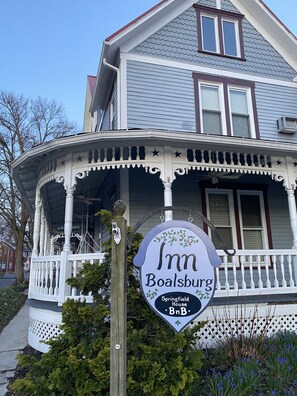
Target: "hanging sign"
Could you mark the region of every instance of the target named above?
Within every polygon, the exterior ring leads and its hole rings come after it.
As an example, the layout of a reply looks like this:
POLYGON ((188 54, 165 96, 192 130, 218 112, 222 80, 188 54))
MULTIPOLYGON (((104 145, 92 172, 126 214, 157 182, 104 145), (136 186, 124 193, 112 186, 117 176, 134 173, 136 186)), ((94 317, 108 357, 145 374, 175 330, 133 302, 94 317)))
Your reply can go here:
POLYGON ((214 294, 216 284, 215 267, 221 266, 221 259, 217 254, 214 246, 208 235, 195 225, 185 221, 168 221, 153 228, 145 237, 141 244, 138 252, 134 259, 134 265, 140 267, 140 277, 142 292, 149 306, 179 333, 206 308, 214 294))

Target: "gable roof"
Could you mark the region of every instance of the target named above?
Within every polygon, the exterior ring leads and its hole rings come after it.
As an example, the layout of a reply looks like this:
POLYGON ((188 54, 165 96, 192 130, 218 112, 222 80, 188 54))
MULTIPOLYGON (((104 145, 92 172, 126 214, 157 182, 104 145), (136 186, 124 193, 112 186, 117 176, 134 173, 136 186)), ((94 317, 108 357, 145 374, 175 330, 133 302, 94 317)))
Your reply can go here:
MULTIPOLYGON (((108 96, 108 89, 110 89, 109 78, 114 72, 103 65, 103 59, 114 66, 119 62, 118 55, 119 48, 128 51, 143 41, 187 9, 193 5, 193 0, 162 0, 144 13, 105 39, 102 49, 99 65, 95 90, 90 109, 93 113, 96 109, 94 105, 100 103, 99 93, 108 96)), ((238 9, 263 36, 281 55, 297 73, 297 38, 280 20, 269 8, 262 0, 229 0, 238 9)))

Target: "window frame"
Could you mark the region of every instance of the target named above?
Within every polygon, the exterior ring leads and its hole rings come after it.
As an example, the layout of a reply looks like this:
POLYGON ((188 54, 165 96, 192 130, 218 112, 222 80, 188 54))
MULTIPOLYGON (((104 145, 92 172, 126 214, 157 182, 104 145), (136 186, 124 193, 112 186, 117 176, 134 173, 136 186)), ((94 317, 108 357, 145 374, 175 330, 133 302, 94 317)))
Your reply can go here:
POLYGON ((242 60, 245 60, 243 37, 242 22, 244 15, 206 6, 202 6, 198 4, 194 4, 193 7, 195 8, 197 16, 198 45, 198 52, 216 55, 231 58, 242 60), (202 20, 203 16, 208 17, 214 19, 215 25, 215 31, 217 47, 215 51, 208 50, 204 48, 203 35, 203 24, 202 20), (233 22, 235 25, 235 32, 237 55, 228 54, 225 52, 224 39, 224 34, 223 21, 233 22))
MULTIPOLYGON (((230 219, 230 224, 231 232, 233 243, 234 244, 233 248, 237 250, 238 248, 238 240, 236 230, 236 218, 235 213, 237 213, 233 210, 235 206, 233 193, 232 190, 223 188, 219 189, 207 188, 206 190, 205 188, 206 210, 206 217, 212 221, 210 216, 209 201, 209 194, 223 195, 221 194, 227 195, 228 199, 230 219)), ((210 234, 209 236, 211 237, 211 230, 209 230, 210 234)), ((214 226, 216 226, 215 223, 214 226)))
MULTIPOLYGON (((193 72, 194 89, 195 99, 196 121, 196 133, 204 133, 202 113, 201 92, 200 85, 220 86, 221 91, 220 103, 222 114, 222 134, 220 135, 234 136, 233 132, 232 113, 230 95, 230 91, 232 89, 246 92, 247 103, 249 114, 249 124, 250 136, 247 138, 260 139, 258 119, 256 104, 255 89, 255 83, 252 81, 216 76, 193 72)), ((236 136, 235 137, 243 138, 244 137, 236 136)))
MULTIPOLYGON (((203 87, 213 87, 218 88, 218 94, 219 108, 221 127, 221 132, 220 136, 223 135, 227 135, 226 124, 226 114, 224 101, 224 97, 223 86, 221 83, 217 83, 205 81, 200 81, 198 82, 199 86, 199 98, 203 99, 202 98, 201 91, 203 87)), ((205 133, 207 134, 210 132, 206 132, 204 131, 203 118, 203 111, 204 109, 202 105, 202 99, 199 107, 200 115, 201 133, 205 133)))
MULTIPOLYGON (((260 210, 262 227, 254 228, 252 229, 261 231, 262 245, 264 250, 269 248, 268 235, 265 206, 263 196, 263 191, 237 190, 238 211, 239 217, 239 221, 241 237, 242 249, 246 249, 244 245, 244 229, 242 215, 241 201, 240 197, 244 195, 255 196, 259 196, 260 210)), ((244 228, 247 229, 249 228, 244 228)))
MULTIPOLYGON (((205 217, 209 218, 208 193, 224 193, 229 191, 233 198, 233 200, 228 202, 233 202, 233 208, 231 208, 234 214, 234 222, 232 225, 234 233, 232 236, 234 239, 234 249, 244 250, 244 245, 241 214, 240 194, 245 195, 260 195, 261 217, 263 229, 263 235, 262 239, 263 243, 263 250, 268 249, 273 249, 271 227, 267 193, 268 185, 256 185, 252 186, 244 183, 239 185, 233 183, 229 183, 221 182, 213 187, 211 181, 205 181, 200 183, 201 187, 202 208, 202 212, 205 217)), ((203 228, 206 233, 211 236, 209 228, 204 224, 203 228)), ((252 251, 257 249, 248 249, 252 251)))

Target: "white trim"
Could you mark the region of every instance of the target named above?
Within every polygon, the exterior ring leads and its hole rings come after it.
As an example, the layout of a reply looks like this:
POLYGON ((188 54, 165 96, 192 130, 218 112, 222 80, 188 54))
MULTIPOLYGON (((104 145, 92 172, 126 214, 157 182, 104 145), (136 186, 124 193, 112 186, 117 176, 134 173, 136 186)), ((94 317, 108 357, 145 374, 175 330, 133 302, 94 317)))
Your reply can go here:
MULTIPOLYGON (((140 34, 137 35, 130 40, 122 46, 121 51, 128 52, 144 41, 149 37, 155 33, 181 14, 193 5, 193 0, 182 0, 180 5, 178 5, 172 10, 167 11, 163 16, 161 15, 155 23, 150 23, 147 28, 142 29, 140 34)), ((137 26, 143 23, 168 6, 172 3, 176 2, 176 0, 172 0, 160 8, 159 6, 154 13, 149 14, 145 17, 140 20, 137 24, 133 24, 130 28, 124 31, 121 35, 117 36, 115 41, 121 37, 124 36, 131 31, 137 26)), ((113 44, 113 41, 110 42, 113 44)))
POLYGON ((217 9, 221 9, 221 0, 216 0, 216 7, 217 9))
POLYGON ((233 246, 233 248, 237 250, 238 248, 238 243, 236 229, 235 210, 233 196, 233 190, 228 189, 224 189, 208 188, 206 190, 205 188, 205 193, 207 212, 207 216, 205 217, 210 218, 211 222, 212 221, 210 217, 209 202, 209 194, 222 194, 227 195, 228 199, 229 211, 229 216, 231 232, 233 241, 232 240, 233 246))
POLYGON ((201 131, 202 133, 206 133, 208 132, 204 132, 203 117, 202 97, 201 86, 212 87, 218 88, 219 112, 220 110, 221 131, 221 135, 225 136, 227 135, 226 120, 226 112, 224 98, 223 85, 222 83, 208 82, 207 79, 205 80, 199 80, 198 84, 200 107, 199 105, 200 111, 200 117, 201 131))
POLYGON ((243 92, 246 94, 247 108, 248 113, 246 114, 249 116, 250 138, 256 138, 255 120, 253 108, 253 104, 251 92, 251 88, 242 86, 238 86, 230 84, 231 85, 227 84, 229 108, 228 110, 229 112, 231 131, 232 136, 234 136, 233 129, 232 107, 231 103, 231 99, 230 90, 235 90, 243 92))
POLYGON ((238 26, 239 24, 239 20, 235 18, 234 19, 227 17, 222 17, 221 20, 222 41, 223 47, 224 55, 229 56, 231 56, 237 58, 242 58, 242 51, 240 39, 240 35, 238 26), (232 54, 227 54, 226 52, 224 34, 224 22, 228 22, 233 24, 234 25, 234 29, 236 45, 236 55, 232 54))
POLYGON ((257 75, 251 75, 224 70, 201 66, 195 65, 197 64, 192 64, 175 61, 143 55, 127 53, 122 53, 120 58, 124 59, 139 62, 175 68, 195 72, 205 73, 205 74, 225 77, 241 79, 245 80, 288 87, 297 88, 296 82, 291 82, 269 78, 256 76, 257 75))
POLYGON ((202 12, 201 11, 200 18, 200 22, 199 20, 201 35, 201 42, 203 51, 205 51, 209 53, 219 54, 220 52, 219 32, 218 16, 212 13, 202 12), (204 37, 203 30, 204 32, 203 23, 203 18, 208 18, 212 20, 213 20, 214 33, 215 37, 215 47, 216 45, 215 51, 205 48, 204 41, 204 37))
POLYGON ((262 249, 267 249, 269 248, 268 244, 267 225, 267 221, 265 213, 264 200, 262 191, 238 190, 237 190, 238 206, 240 229, 242 244, 242 249, 246 249, 244 245, 243 225, 242 216, 241 202, 240 197, 242 195, 252 195, 257 196, 259 197, 260 207, 261 219, 262 227, 256 229, 261 231, 262 241, 263 246, 262 249))
POLYGON ((257 30, 275 49, 289 64, 293 68, 297 71, 296 50, 296 38, 294 42, 293 34, 290 34, 286 28, 275 18, 273 14, 269 13, 266 7, 258 0, 253 1, 241 0, 232 0, 233 4, 257 30), (295 48, 295 56, 291 57, 292 48, 288 48, 293 45, 295 48), (288 44, 287 38, 292 42, 288 44), (261 11, 256 9, 256 7, 261 9, 261 11), (286 38, 286 42, 282 41, 286 38), (283 33, 284 35, 280 34, 278 33, 283 33))

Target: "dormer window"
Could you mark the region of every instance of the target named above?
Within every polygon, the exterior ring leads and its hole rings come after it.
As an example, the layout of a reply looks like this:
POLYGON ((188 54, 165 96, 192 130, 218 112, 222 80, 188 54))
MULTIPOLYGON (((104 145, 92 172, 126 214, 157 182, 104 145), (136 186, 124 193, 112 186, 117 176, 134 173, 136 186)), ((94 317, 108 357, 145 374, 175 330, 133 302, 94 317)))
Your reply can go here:
POLYGON ((243 15, 239 14, 194 4, 197 14, 198 38, 198 49, 200 52, 211 53, 217 55, 235 58, 244 59, 244 52, 242 34, 242 23, 243 15))

